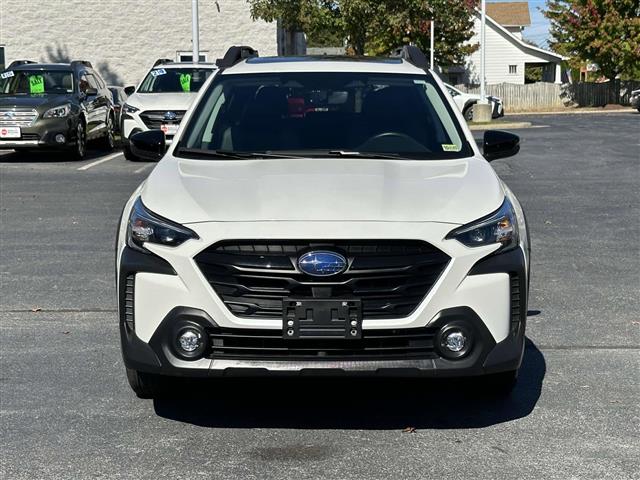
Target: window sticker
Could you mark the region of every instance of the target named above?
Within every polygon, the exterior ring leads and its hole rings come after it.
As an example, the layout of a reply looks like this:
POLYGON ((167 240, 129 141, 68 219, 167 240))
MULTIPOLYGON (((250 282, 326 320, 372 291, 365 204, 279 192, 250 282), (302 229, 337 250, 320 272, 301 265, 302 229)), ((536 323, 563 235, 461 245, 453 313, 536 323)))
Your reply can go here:
POLYGON ((37 94, 44 93, 45 90, 44 85, 44 79, 42 75, 30 75, 29 78, 29 88, 31 94, 37 94))
POLYGON ((191 75, 187 73, 188 74, 181 74, 180 77, 180 83, 182 88, 184 92, 190 92, 191 90, 191 75))
POLYGON ((163 68, 158 68, 160 69, 155 69, 151 70, 150 74, 154 77, 164 75, 167 73, 165 69, 163 68))
POLYGON ((441 146, 444 152, 458 152, 461 150, 461 146, 460 146, 453 144, 441 144, 441 146))
POLYGON ((9 78, 14 76, 14 72, 12 71, 7 71, 0 74, 0 78, 3 79, 9 78))

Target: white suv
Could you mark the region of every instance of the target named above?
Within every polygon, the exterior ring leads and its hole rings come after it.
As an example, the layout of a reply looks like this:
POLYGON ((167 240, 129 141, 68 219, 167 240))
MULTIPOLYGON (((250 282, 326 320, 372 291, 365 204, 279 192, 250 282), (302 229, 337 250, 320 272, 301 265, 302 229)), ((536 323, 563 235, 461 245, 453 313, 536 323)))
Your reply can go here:
POLYGON ((231 371, 375 374, 381 375, 466 376, 487 375, 486 381, 509 390, 515 381, 523 353, 529 277, 529 240, 524 214, 518 201, 487 162, 518 153, 518 137, 505 132, 486 132, 482 153, 441 81, 426 66, 423 54, 414 47, 406 47, 401 58, 306 57, 260 58, 235 47, 225 58, 218 73, 205 84, 178 137, 165 153, 162 131, 141 132, 131 140, 135 155, 162 160, 126 203, 118 233, 117 260, 120 326, 123 354, 130 385, 139 396, 153 396, 162 390, 170 376, 216 376, 231 371))
POLYGON ((208 78, 218 68, 213 64, 175 63, 165 59, 159 59, 154 65, 137 88, 132 86, 126 87, 125 91, 129 96, 122 108, 120 120, 120 129, 125 157, 130 160, 137 159, 130 149, 129 142, 130 136, 136 133, 153 129, 160 129, 164 131, 168 145, 176 133, 182 119, 202 86, 208 78))

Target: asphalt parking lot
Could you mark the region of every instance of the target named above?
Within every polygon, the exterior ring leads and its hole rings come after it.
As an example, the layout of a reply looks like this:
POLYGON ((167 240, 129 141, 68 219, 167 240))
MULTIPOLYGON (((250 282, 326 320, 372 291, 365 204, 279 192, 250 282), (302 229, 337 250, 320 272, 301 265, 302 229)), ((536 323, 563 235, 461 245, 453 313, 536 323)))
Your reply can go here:
POLYGON ((638 479, 640 468, 640 197, 640 113, 571 115, 517 117, 537 127, 517 131, 523 139, 520 155, 493 164, 524 205, 532 232, 533 252, 527 347, 518 387, 509 399, 496 401, 456 382, 406 380, 286 379, 230 379, 214 384, 185 384, 185 399, 138 400, 128 388, 120 355, 115 303, 113 246, 117 221, 126 198, 154 167, 151 163, 129 163, 119 154, 94 153, 81 163, 67 162, 61 157, 0 154, 1 274, 0 322, 0 476, 7 479, 168 478, 287 478, 384 479, 388 478, 517 479, 638 479))

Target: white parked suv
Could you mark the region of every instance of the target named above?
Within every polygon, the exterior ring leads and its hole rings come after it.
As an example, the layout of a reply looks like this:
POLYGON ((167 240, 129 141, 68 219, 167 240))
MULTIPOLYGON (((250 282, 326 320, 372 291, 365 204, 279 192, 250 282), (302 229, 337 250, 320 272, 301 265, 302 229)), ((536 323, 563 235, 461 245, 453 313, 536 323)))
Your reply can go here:
POLYGON ((175 63, 167 59, 158 59, 137 88, 133 86, 126 87, 125 91, 129 96, 121 109, 120 128, 124 154, 128 160, 137 160, 130 150, 129 141, 130 136, 136 133, 153 129, 160 129, 164 131, 167 144, 171 142, 179 127, 181 121, 200 89, 207 79, 217 68, 214 64, 198 63, 175 63))
MULTIPOLYGON (((463 115, 466 121, 471 121, 473 118, 473 106, 480 101, 481 96, 464 92, 446 83, 445 85, 449 93, 453 98, 456 105, 463 115)), ((492 109, 492 118, 496 118, 504 116, 504 109, 502 101, 499 97, 489 96, 485 96, 492 109)))
POLYGON ((171 376, 214 376, 236 371, 436 376, 482 376, 490 387, 507 392, 514 384, 523 354, 529 278, 529 240, 524 214, 516 197, 495 173, 488 161, 517 154, 519 138, 507 132, 487 131, 481 152, 442 82, 428 68, 423 54, 415 47, 405 47, 400 58, 308 57, 257 57, 247 48, 233 47, 220 63, 220 71, 204 85, 175 141, 166 149, 162 130, 142 132, 130 138, 134 154, 149 159, 162 159, 125 205, 117 239, 117 275, 122 353, 131 387, 141 398, 159 394, 171 376))

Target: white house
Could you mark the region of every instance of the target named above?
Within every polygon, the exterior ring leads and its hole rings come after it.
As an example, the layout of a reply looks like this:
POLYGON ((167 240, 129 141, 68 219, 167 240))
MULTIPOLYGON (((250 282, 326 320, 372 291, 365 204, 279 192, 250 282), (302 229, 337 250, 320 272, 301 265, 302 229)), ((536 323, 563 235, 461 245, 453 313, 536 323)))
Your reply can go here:
MULTIPOLYGON (((17 58, 48 62, 78 59, 91 61, 109 84, 132 84, 139 81, 157 58, 192 60, 191 0, 46 0, 40 1, 0 0, 0 60, 8 64, 17 58)), ((222 56, 230 45, 249 45, 259 50, 261 55, 275 55, 278 51, 278 35, 276 22, 270 23, 251 20, 248 3, 244 0, 199 0, 201 57, 206 61, 211 62, 222 56)))
MULTIPOLYGON (((543 66, 543 81, 561 83, 562 79, 561 63, 564 59, 561 55, 539 48, 528 43, 522 38, 522 31, 530 22, 528 2, 506 2, 504 3, 488 3, 486 16, 485 77, 487 84, 511 83, 520 84, 525 84, 525 67, 530 66, 543 66)), ((480 70, 481 54, 479 49, 469 56, 464 66, 453 67, 448 70, 449 80, 455 84, 478 84, 480 80, 480 70)), ((474 23, 474 34, 470 41, 471 44, 480 44, 481 17, 478 11, 474 23)))

